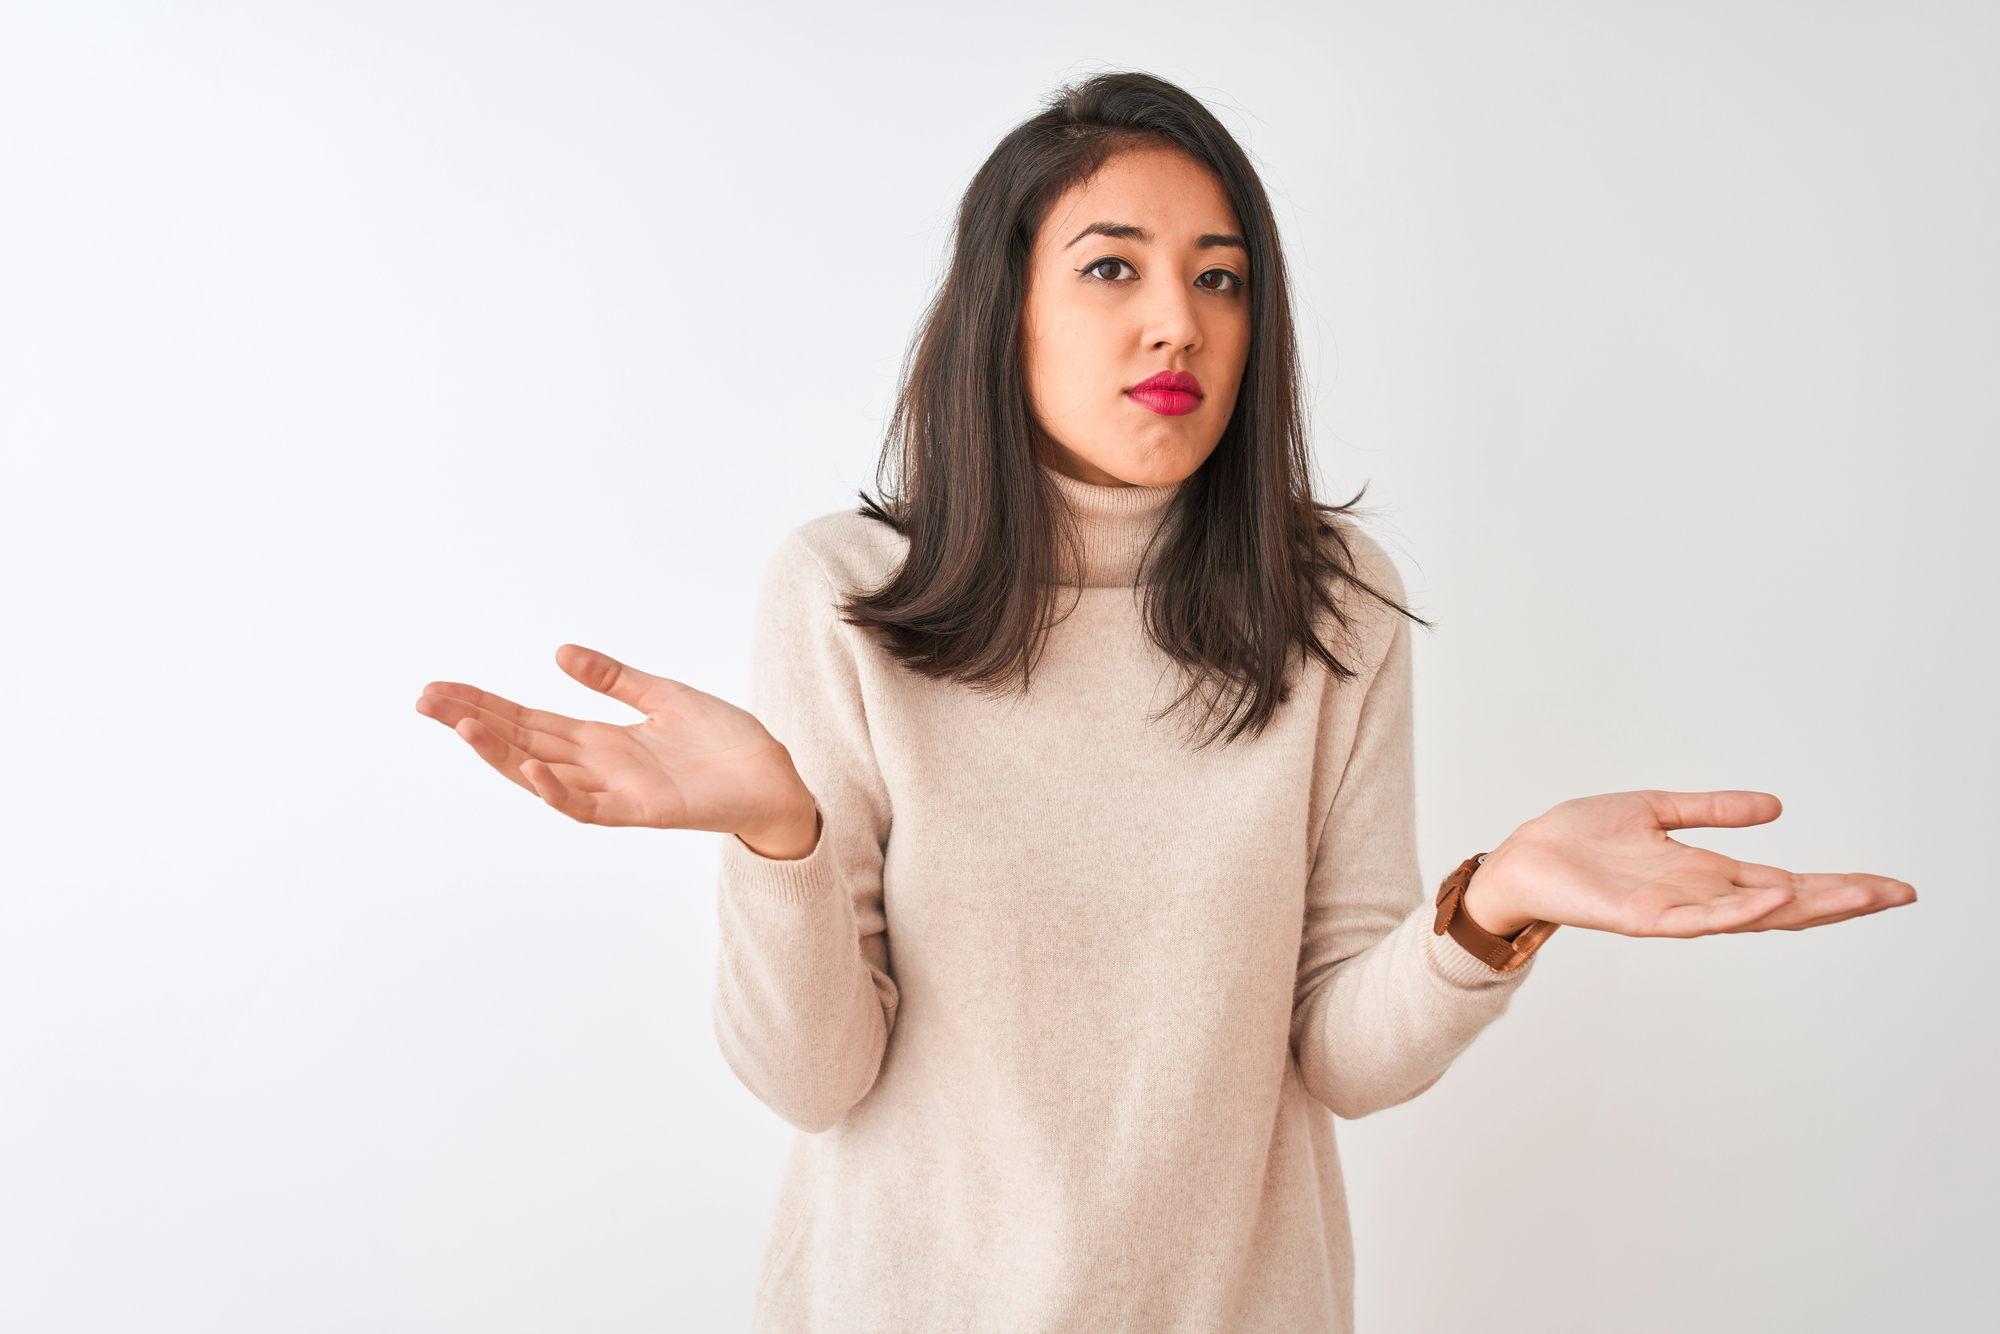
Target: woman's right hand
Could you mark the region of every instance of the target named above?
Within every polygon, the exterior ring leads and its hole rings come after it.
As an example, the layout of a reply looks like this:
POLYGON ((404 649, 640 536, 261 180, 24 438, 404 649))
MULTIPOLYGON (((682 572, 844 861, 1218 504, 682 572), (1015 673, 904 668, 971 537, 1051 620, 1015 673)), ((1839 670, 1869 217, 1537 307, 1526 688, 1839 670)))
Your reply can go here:
POLYGON ((788 751, 750 713, 680 683, 642 673, 596 651, 566 644, 555 655, 560 669, 582 684, 642 712, 644 720, 627 725, 587 721, 530 709, 467 684, 433 681, 416 704, 419 712, 454 729, 488 764, 565 815, 587 824, 707 830, 735 834, 757 854, 782 861, 803 858, 817 842, 818 816, 815 800, 797 773, 788 751))

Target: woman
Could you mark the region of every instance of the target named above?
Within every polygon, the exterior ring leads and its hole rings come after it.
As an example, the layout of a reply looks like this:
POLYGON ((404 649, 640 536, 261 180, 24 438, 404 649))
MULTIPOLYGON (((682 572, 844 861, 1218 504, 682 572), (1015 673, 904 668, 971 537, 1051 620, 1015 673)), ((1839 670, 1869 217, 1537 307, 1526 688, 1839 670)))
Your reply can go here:
POLYGON ((1409 617, 1394 568, 1341 510, 1311 500, 1283 262, 1269 203, 1243 152, 1198 100, 1155 78, 1121 73, 1074 86, 1003 140, 966 191, 946 282, 920 334, 891 436, 884 499, 800 528, 774 561, 758 610, 752 714, 572 645, 557 654, 566 673, 646 715, 625 728, 535 712, 461 684, 434 683, 418 704, 512 780, 582 822, 724 831, 716 1027, 725 1055, 747 1086, 799 1129, 765 1258, 757 1327, 770 1330, 1325 1330, 1351 1325, 1351 1254, 1331 1113, 1354 1117, 1415 1097, 1502 1010, 1555 925, 1670 936, 1813 926, 1912 901, 1910 886, 1875 876, 1799 876, 1685 847, 1668 830, 1771 821, 1779 802, 1758 793, 1628 793, 1564 803, 1456 872, 1435 904, 1423 903, 1414 854, 1409 617))

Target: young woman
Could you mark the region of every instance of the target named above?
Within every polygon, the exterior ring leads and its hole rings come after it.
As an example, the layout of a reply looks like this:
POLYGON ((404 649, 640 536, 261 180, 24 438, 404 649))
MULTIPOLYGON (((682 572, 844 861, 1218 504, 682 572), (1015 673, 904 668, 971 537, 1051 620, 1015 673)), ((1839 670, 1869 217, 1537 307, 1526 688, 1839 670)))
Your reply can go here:
POLYGON ((1153 77, 1120 73, 1069 88, 1002 141, 965 193, 946 282, 921 331, 891 433, 882 499, 800 528, 775 559, 758 606, 754 715, 574 645, 557 653, 563 671, 646 716, 624 727, 533 711, 462 684, 433 683, 418 704, 504 775, 578 821, 725 832, 715 1028, 733 1069, 798 1129, 758 1288, 758 1329, 777 1331, 1300 1331, 1349 1328, 1352 1258, 1332 1122, 1403 1102, 1432 1085, 1526 978, 1525 960, 1558 924, 1665 937, 1810 927, 1912 901, 1909 885, 1868 875, 1796 875, 1684 846, 1668 831, 1773 820, 1778 800, 1752 792, 1615 794, 1569 802, 1526 824, 1424 903, 1413 844, 1410 629, 1395 569, 1347 516, 1311 498, 1284 265, 1267 196, 1239 146, 1197 99, 1153 77))

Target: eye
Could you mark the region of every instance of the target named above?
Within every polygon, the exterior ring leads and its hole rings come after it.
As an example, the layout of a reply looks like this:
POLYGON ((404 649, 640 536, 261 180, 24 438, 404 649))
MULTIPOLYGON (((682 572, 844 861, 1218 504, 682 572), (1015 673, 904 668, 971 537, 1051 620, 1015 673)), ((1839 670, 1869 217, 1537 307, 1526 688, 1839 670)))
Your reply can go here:
POLYGON ((1227 270, 1215 269, 1205 272, 1196 278, 1194 285, 1201 289, 1220 292, 1233 292, 1241 289, 1242 281, 1237 275, 1227 270))
POLYGON ((1086 266, 1083 271, 1087 275, 1105 282, 1127 281, 1138 277, 1137 271, 1126 261, 1116 258, 1108 257, 1097 260, 1086 266))

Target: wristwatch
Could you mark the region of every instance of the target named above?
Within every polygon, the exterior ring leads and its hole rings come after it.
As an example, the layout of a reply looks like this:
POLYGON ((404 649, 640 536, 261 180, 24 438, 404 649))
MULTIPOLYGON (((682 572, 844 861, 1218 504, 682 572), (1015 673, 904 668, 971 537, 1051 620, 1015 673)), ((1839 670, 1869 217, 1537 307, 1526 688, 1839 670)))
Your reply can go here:
POLYGON ((1434 935, 1450 934, 1455 941, 1495 973, 1504 974, 1518 969, 1558 929, 1558 925, 1540 921, 1532 922, 1510 938, 1496 936, 1479 927, 1463 909, 1463 897, 1470 880, 1487 855, 1483 853, 1468 859, 1446 877, 1438 893, 1434 935))

